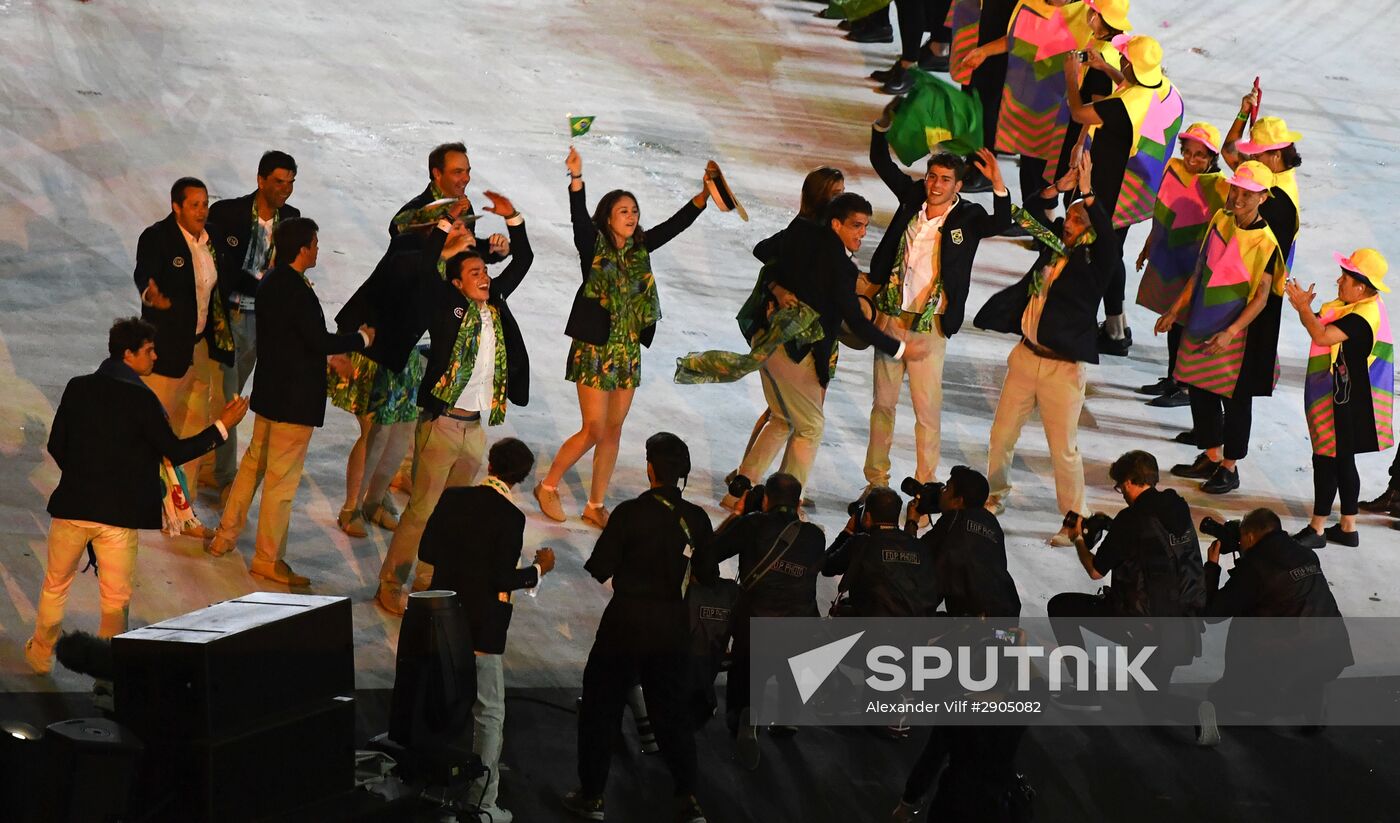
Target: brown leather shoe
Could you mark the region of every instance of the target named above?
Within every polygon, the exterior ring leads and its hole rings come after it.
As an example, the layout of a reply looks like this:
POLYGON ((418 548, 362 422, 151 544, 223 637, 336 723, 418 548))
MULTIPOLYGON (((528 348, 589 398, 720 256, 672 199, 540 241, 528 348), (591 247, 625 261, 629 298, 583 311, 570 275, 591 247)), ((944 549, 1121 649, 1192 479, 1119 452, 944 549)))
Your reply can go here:
POLYGON ((542 513, 548 518, 557 522, 565 522, 567 518, 556 490, 547 489, 540 483, 535 486, 533 493, 540 507, 542 513))
POLYGON ((369 535, 359 509, 342 509, 338 515, 337 522, 340 529, 349 536, 357 538, 363 538, 369 535))
POLYGON ((402 600, 402 587, 397 584, 381 582, 375 600, 375 604, 384 611, 397 616, 402 616, 405 610, 402 600))
POLYGON ((236 548, 236 540, 216 529, 210 543, 206 544, 204 551, 214 557, 220 557, 232 551, 236 548))
POLYGON ((364 519, 368 522, 390 531, 394 531, 399 523, 398 514, 386 497, 384 502, 378 505, 364 507, 363 511, 364 519))
POLYGON ((24 656, 32 671, 38 675, 46 675, 50 673, 52 668, 53 653, 52 649, 44 650, 36 644, 34 639, 30 638, 24 645, 24 656))
POLYGON ((606 528, 610 513, 605 505, 595 505, 590 503, 586 505, 585 509, 581 517, 585 522, 595 526, 600 529, 606 528))
POLYGON ((254 561, 250 567, 250 574, 255 577, 261 578, 272 582, 284 584, 290 587, 305 587, 309 585, 309 578, 294 573, 290 566, 283 561, 278 561, 274 564, 267 565, 254 561))

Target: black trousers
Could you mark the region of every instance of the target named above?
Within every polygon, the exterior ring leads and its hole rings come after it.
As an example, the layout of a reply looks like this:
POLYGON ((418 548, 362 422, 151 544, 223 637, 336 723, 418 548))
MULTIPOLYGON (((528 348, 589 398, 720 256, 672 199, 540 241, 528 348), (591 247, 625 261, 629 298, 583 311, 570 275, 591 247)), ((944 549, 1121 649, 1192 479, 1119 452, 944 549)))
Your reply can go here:
POLYGON ((1184 330, 1184 326, 1180 324, 1173 324, 1169 330, 1167 335, 1168 353, 1168 364, 1167 375, 1170 379, 1174 374, 1178 353, 1184 330))
POLYGON ((693 722, 689 711, 691 655, 683 643, 685 622, 683 604, 624 602, 615 597, 606 609, 584 670, 582 698, 578 721, 578 773, 583 792, 590 797, 604 794, 609 774, 613 740, 618 733, 629 689, 637 682, 641 684, 661 756, 673 776, 675 796, 694 794, 697 770, 693 722))
MULTIPOLYGON (((1007 55, 997 55, 986 59, 971 75, 971 85, 980 98, 983 109, 983 145, 990 150, 994 148, 1008 61, 1007 55)), ((978 44, 983 45, 1005 36, 1015 3, 1011 0, 983 0, 978 33, 978 44)))
MULTIPOLYGON (((744 616, 735 620, 733 626, 732 666, 727 674, 725 697, 726 722, 731 733, 737 730, 742 711, 750 706, 750 684, 753 671, 753 663, 751 659, 751 644, 748 617, 744 616)), ((765 684, 771 677, 776 677, 784 706, 795 706, 801 702, 796 685, 790 676, 784 676, 780 661, 760 662, 764 670, 759 672, 765 684)))
POLYGON ((1190 385, 1189 390, 1194 431, 1198 447, 1208 449, 1224 446, 1224 459, 1239 460, 1247 456, 1252 420, 1252 396, 1237 396, 1233 398, 1227 398, 1190 385))
MULTIPOLYGON (((1121 254, 1115 259, 1103 264, 1113 267, 1113 273, 1109 281, 1103 296, 1103 303, 1105 315, 1110 316, 1123 314, 1126 288, 1126 264, 1121 254)), ((1121 251, 1126 241, 1129 227, 1123 227, 1115 230, 1121 251)), ((1108 204, 1104 204, 1104 208, 1111 217, 1113 212, 1109 210, 1108 204)))
POLYGON ((1328 457, 1316 454, 1312 457, 1315 497, 1313 515, 1324 517, 1330 515, 1334 497, 1340 494, 1340 506, 1342 516, 1354 515, 1359 512, 1360 480, 1355 461, 1354 437, 1351 429, 1334 407, 1335 424, 1335 457, 1328 457))
POLYGON ((1005 790, 1015 781, 1015 756, 1026 727, 1008 726, 979 727, 973 726, 934 726, 930 735, 906 782, 903 800, 911 804, 919 803, 927 794, 947 761, 948 766, 932 804, 931 815, 933 819, 955 821, 997 821, 1007 819, 1001 804, 1005 790))
POLYGON ((1055 200, 1040 198, 1040 193, 1047 185, 1044 176, 1048 163, 1043 159, 1021 155, 1018 173, 1023 207, 1038 217, 1044 217, 1044 213, 1055 206, 1055 200))
POLYGON ((896 18, 899 26, 901 47, 901 60, 913 62, 919 59, 924 33, 931 33, 933 42, 948 43, 952 36, 946 20, 951 0, 895 0, 896 18))

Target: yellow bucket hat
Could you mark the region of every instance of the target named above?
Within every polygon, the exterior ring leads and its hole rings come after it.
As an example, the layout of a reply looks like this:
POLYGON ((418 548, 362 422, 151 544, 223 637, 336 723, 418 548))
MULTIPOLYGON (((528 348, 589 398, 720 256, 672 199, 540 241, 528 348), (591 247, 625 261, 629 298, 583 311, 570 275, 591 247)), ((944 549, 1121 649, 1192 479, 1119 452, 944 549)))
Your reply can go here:
POLYGON ((1290 131, 1282 118, 1271 116, 1260 118, 1251 129, 1249 141, 1240 141, 1236 147, 1239 152, 1252 155, 1285 147, 1303 139, 1299 132, 1290 131))
POLYGON ((1388 270, 1388 263, 1380 252, 1371 248, 1356 249, 1348 258, 1339 252, 1334 252, 1334 259, 1341 268, 1358 276, 1379 291, 1388 294, 1391 290, 1382 282, 1388 270))
POLYGON ((1130 37, 1119 49, 1126 61, 1131 64, 1135 77, 1140 85, 1155 86, 1161 83, 1162 79, 1161 65, 1163 56, 1160 44, 1152 37, 1144 35, 1136 35, 1130 37))
POLYGON ((1266 191, 1272 188, 1274 184, 1274 173, 1261 162, 1250 160, 1242 163, 1236 168, 1234 174, 1228 181, 1229 185, 1238 187, 1255 192, 1266 191))
POLYGON ((1108 25, 1120 31, 1127 31, 1131 29, 1131 25, 1128 19, 1129 0, 1085 0, 1086 4, 1090 8, 1098 13, 1108 25))

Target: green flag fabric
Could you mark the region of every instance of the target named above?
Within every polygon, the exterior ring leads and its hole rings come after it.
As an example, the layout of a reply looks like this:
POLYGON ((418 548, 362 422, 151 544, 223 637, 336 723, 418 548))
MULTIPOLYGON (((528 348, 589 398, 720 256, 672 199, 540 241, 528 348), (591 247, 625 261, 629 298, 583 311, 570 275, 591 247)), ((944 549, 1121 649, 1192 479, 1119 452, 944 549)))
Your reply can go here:
POLYGON ((914 77, 914 87, 895 113, 892 125, 887 134, 888 142, 901 162, 910 165, 929 154, 932 147, 960 155, 968 155, 983 147, 981 101, 974 92, 967 92, 922 70, 910 69, 914 77))
POLYGON ((571 137, 577 137, 586 134, 591 128, 596 116, 585 116, 575 117, 571 116, 568 118, 571 137))
POLYGON ((717 350, 691 353, 678 358, 673 382, 680 384, 702 384, 734 382, 758 369, 761 364, 781 346, 790 341, 809 344, 823 338, 824 334, 818 313, 808 305, 799 302, 796 306, 775 311, 769 319, 768 326, 753 338, 748 354, 717 350))
POLYGON ((829 0, 829 10, 834 16, 850 20, 861 19, 890 5, 891 0, 829 0))

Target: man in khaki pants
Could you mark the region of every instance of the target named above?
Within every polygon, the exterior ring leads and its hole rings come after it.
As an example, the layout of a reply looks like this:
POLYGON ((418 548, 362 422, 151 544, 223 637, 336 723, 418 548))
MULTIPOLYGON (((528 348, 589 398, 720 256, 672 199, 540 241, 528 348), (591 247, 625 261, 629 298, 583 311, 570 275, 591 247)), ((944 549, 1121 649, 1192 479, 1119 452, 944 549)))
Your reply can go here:
MULTIPOLYGON (((233 363, 234 342, 217 273, 215 253, 206 226, 209 209, 207 188, 199 179, 188 177, 177 180, 171 190, 171 213, 142 232, 137 245, 134 281, 142 300, 142 319, 154 325, 159 359, 152 372, 141 378, 159 399, 177 436, 189 437, 205 429, 224 402, 220 365, 233 363)), ((200 470, 205 455, 200 454, 183 467, 189 500, 196 499, 200 470)))
POLYGON ((158 480, 162 457, 177 464, 208 452, 224 440, 248 409, 246 401, 238 398, 223 409, 214 424, 182 440, 173 432, 157 397, 143 384, 158 360, 155 347, 156 327, 135 317, 118 320, 109 331, 108 357, 93 374, 76 377, 67 384, 52 425, 47 448, 63 474, 47 506, 52 519, 48 538, 46 572, 38 604, 33 637, 25 644, 25 657, 34 672, 44 674, 51 670, 54 644, 59 638, 67 597, 86 546, 90 543, 97 562, 101 609, 99 637, 111 637, 126 631, 139 529, 159 529, 162 525, 162 487, 158 480))
POLYGON ((254 433, 241 460, 216 535, 207 551, 216 558, 234 549, 259 485, 263 487, 251 575, 290 586, 307 586, 310 580, 293 572, 284 559, 292 507, 312 432, 324 422, 327 359, 333 355, 362 350, 373 342, 374 330, 363 325, 357 333, 335 334, 327 331, 321 306, 306 272, 316 265, 318 254, 317 224, 308 218, 296 217, 280 222, 274 233, 274 245, 278 252, 278 264, 263 278, 258 290, 256 321, 257 368, 254 373, 251 406, 255 414, 254 433))
MULTIPOLYGON (((1023 340, 1011 352, 990 435, 987 508, 999 514, 1011 489, 1009 474, 1017 440, 1032 411, 1039 409, 1053 466, 1059 513, 1084 511, 1083 461, 1077 445, 1077 425, 1084 401, 1085 363, 1097 363, 1097 306, 1122 250, 1108 217, 1090 189, 1092 165, 1086 151, 1075 175, 1068 175, 1061 183, 1077 178, 1080 197, 1069 206, 1058 237, 1030 219, 1021 222, 1045 248, 1034 266, 1020 281, 992 297, 973 321, 978 328, 1021 334, 1023 340)), ((1062 529, 1049 540, 1055 546, 1073 545, 1066 530, 1062 529)))
POLYGON ((993 153, 981 149, 974 164, 994 187, 994 213, 989 215, 982 206, 959 197, 968 168, 960 156, 938 152, 929 158, 923 179, 911 179, 892 162, 886 136, 894 106, 893 102, 872 127, 870 156, 873 168, 901 203, 872 259, 870 281, 877 290, 874 301, 879 328, 899 340, 927 340, 929 356, 917 362, 906 362, 877 351, 874 355, 874 388, 865 471, 867 489, 890 485, 890 456, 898 398, 907 373, 915 417, 916 479, 923 483, 935 479, 939 459, 943 364, 947 339, 961 329, 974 259, 982 238, 998 235, 1011 225, 1010 199, 993 153))
MULTIPOLYGON (((390 614, 403 614, 402 589, 412 571, 414 592, 428 588, 434 568, 424 561, 414 566, 425 527, 445 488, 474 485, 486 453, 485 426, 503 423, 508 401, 522 406, 528 402, 528 354, 506 300, 532 266, 533 257, 522 216, 505 196, 487 191, 492 204, 484 210, 507 218, 512 260, 495 280, 489 276, 483 254, 472 248, 449 257, 443 267, 447 283, 438 283, 428 320, 430 351, 416 399, 421 411, 415 437, 414 472, 411 495, 381 566, 376 603, 390 614)), ((438 259, 454 226, 445 218, 431 231, 424 248, 425 259, 438 259)))

